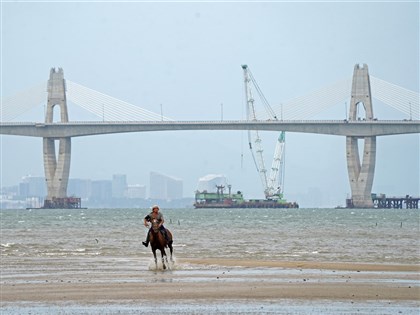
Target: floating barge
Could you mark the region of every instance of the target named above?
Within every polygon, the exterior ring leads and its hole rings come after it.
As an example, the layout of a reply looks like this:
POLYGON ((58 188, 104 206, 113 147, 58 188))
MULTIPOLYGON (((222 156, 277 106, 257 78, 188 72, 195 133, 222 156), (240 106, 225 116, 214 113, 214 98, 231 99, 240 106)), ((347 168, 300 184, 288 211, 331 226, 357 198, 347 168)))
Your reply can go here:
POLYGON ((230 184, 229 187, 229 193, 224 193, 223 190, 224 186, 216 186, 218 192, 196 191, 195 196, 195 200, 194 207, 197 208, 299 208, 299 205, 295 202, 288 202, 282 198, 274 199, 257 199, 245 200, 242 193, 239 191, 236 193, 231 193, 230 184))

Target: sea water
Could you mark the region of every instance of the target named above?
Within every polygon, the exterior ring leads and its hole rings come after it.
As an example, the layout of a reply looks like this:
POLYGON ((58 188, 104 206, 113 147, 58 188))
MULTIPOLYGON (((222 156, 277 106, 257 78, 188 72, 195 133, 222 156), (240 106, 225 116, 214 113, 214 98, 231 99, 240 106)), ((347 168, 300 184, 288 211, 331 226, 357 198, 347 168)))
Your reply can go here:
MULTIPOLYGON (((268 260, 348 262, 399 264, 416 264, 420 262, 419 209, 161 209, 165 219, 165 225, 174 235, 174 249, 179 257, 198 258, 262 259, 268 260)), ((147 209, 43 209, 21 210, 1 210, 1 255, 10 257, 73 257, 77 256, 104 257, 150 257, 150 252, 145 250, 140 242, 145 240, 147 230, 143 225, 143 218, 151 210, 147 209)))

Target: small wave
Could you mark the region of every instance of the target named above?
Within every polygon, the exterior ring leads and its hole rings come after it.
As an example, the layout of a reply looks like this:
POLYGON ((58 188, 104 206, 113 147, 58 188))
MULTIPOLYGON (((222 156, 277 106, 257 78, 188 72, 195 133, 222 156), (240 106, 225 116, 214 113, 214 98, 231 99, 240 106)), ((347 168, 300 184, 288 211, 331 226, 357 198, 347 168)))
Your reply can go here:
POLYGON ((74 252, 70 254, 73 256, 100 256, 101 254, 100 252, 96 252, 80 253, 76 253, 74 252))
POLYGON ((86 248, 71 249, 67 248, 61 248, 63 249, 58 249, 59 252, 66 252, 70 253, 73 252, 85 252, 86 250, 86 248))
POLYGON ((0 247, 9 248, 13 246, 14 245, 16 244, 14 243, 8 243, 4 244, 0 244, 0 247))
POLYGON ((62 249, 50 250, 46 249, 40 252, 41 255, 50 256, 76 256, 93 255, 97 255, 97 253, 89 252, 88 252, 86 248, 69 249, 64 248, 62 249))
POLYGON ((101 252, 89 252, 81 251, 83 252, 75 251, 61 251, 57 252, 48 252, 40 253, 41 256, 55 256, 59 257, 76 256, 100 256, 101 254, 101 252))

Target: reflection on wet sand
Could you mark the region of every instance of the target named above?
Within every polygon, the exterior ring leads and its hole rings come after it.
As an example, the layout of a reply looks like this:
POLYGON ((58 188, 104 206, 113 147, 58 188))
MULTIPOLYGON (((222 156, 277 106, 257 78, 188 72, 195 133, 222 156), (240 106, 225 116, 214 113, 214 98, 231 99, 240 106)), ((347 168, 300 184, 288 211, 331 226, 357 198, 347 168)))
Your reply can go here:
POLYGON ((32 307, 31 312, 39 308, 41 313, 54 314, 42 307, 54 305, 65 305, 68 314, 78 314, 83 310, 94 314, 103 311, 110 312, 114 309, 135 313, 136 305, 158 302, 164 308, 160 313, 165 313, 186 314, 197 312, 216 313, 217 310, 237 314, 246 306, 247 313, 258 313, 259 307, 263 307, 266 312, 275 312, 286 311, 292 315, 304 311, 321 311, 327 314, 334 314, 337 310, 355 305, 373 314, 403 310, 407 314, 415 314, 420 306, 418 299, 420 291, 420 283, 418 266, 361 264, 347 264, 310 262, 300 263, 261 261, 179 259, 171 270, 149 270, 150 260, 129 259, 121 260, 101 257, 101 259, 87 258, 55 260, 45 264, 45 260, 27 259, 24 271, 14 269, 12 261, 6 261, 7 268, 3 271, 2 283, 2 307, 12 313, 14 309, 22 310, 26 307, 32 307), (197 300, 205 301, 199 305, 190 301, 197 300))

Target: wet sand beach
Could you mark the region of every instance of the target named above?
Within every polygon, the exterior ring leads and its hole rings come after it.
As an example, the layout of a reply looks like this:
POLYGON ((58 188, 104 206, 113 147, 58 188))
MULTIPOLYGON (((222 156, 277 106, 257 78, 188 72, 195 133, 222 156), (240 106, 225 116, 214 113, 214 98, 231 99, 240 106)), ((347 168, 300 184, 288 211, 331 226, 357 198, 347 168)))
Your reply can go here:
POLYGON ((14 270, 12 261, 3 260, 3 266, 7 266, 2 275, 1 286, 1 303, 4 314, 25 311, 32 314, 38 309, 40 313, 47 312, 53 306, 64 308, 68 314, 79 314, 75 305, 81 310, 104 311, 119 310, 118 306, 134 311, 138 305, 150 305, 157 303, 162 306, 179 308, 169 308, 168 314, 187 307, 181 314, 211 311, 211 305, 223 303, 227 305, 241 304, 249 304, 246 310, 247 314, 260 305, 271 305, 272 311, 276 313, 286 309, 293 314, 290 304, 305 305, 307 312, 323 305, 345 304, 349 310, 356 303, 363 307, 373 303, 373 309, 398 307, 406 312, 416 312, 420 306, 420 266, 416 265, 310 262, 268 261, 230 259, 179 259, 166 270, 155 269, 154 262, 147 260, 103 258, 99 259, 80 258, 68 259, 27 259, 24 266, 20 263, 21 270, 14 270), (288 308, 282 308, 282 301, 287 301, 288 308), (308 309, 309 300, 312 308, 308 309))

